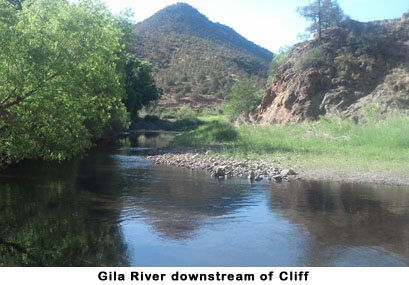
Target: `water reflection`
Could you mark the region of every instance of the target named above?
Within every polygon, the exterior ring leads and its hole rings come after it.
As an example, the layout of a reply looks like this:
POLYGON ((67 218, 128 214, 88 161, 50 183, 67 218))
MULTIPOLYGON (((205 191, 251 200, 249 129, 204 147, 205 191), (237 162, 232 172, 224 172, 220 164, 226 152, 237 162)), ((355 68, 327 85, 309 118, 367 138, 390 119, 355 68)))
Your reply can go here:
POLYGON ((123 197, 126 205, 122 211, 123 219, 130 219, 135 216, 143 218, 145 222, 151 225, 156 233, 161 235, 165 238, 178 240, 192 238, 197 230, 206 223, 208 217, 225 216, 237 209, 246 206, 247 200, 250 193, 248 183, 238 183, 220 182, 216 180, 212 180, 205 172, 201 173, 170 167, 156 167, 154 172, 147 171, 145 177, 137 179, 149 181, 149 184, 135 184, 134 181, 135 176, 129 173, 125 173, 127 185, 123 190, 123 197))
POLYGON ((118 148, 95 150, 85 157, 68 163, 52 164, 29 162, 10 168, 0 174, 0 265, 93 266, 273 266, 378 266, 407 266, 409 262, 409 189, 400 187, 372 186, 301 181, 283 184, 257 183, 251 186, 246 180, 236 179, 219 181, 210 178, 208 173, 154 165, 139 155, 149 148, 157 146, 165 140, 161 134, 132 134, 132 144, 118 148))
POLYGON ((119 136, 119 140, 124 147, 121 149, 124 151, 128 150, 133 151, 139 151, 147 149, 156 148, 167 146, 172 139, 178 134, 178 132, 154 131, 133 131, 119 136))
POLYGON ((380 185, 366 185, 299 181, 289 184, 275 185, 271 187, 270 207, 273 211, 281 213, 282 217, 289 221, 311 236, 305 250, 305 263, 312 265, 409 265, 409 190, 401 187, 396 187, 380 185))
POLYGON ((0 186, 0 265, 5 266, 45 266, 124 265, 128 264, 125 253, 126 247, 122 241, 117 220, 121 207, 116 199, 110 196, 106 197, 103 193, 96 195, 77 182, 82 176, 78 162, 60 165, 52 164, 41 164, 28 162, 14 168, 8 169, 7 173, 2 174, 0 186))

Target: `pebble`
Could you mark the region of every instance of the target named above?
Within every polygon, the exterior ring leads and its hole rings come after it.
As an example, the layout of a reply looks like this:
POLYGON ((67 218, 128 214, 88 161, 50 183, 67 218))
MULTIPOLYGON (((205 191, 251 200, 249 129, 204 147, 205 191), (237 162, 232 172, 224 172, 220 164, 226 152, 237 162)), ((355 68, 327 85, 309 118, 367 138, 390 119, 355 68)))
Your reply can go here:
POLYGON ((247 177, 250 182, 266 180, 277 183, 297 180, 297 174, 294 170, 289 168, 285 169, 281 169, 265 161, 239 160, 235 158, 225 158, 219 157, 212 151, 197 151, 193 150, 189 152, 184 152, 178 149, 168 150, 163 150, 159 149, 147 156, 147 159, 152 161, 156 164, 164 164, 196 170, 206 170, 210 172, 211 177, 226 179, 233 177, 247 177))

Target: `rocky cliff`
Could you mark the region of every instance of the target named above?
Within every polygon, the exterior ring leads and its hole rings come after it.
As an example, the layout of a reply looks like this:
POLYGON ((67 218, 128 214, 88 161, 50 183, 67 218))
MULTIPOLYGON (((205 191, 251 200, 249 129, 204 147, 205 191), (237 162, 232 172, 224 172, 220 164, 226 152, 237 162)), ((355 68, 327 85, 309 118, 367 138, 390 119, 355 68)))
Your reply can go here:
POLYGON ((260 105, 250 114, 251 120, 264 124, 297 122, 307 120, 315 120, 321 115, 330 116, 334 114, 359 120, 369 107, 375 106, 381 115, 394 110, 408 112, 409 108, 409 10, 399 19, 363 23, 350 20, 344 22, 339 26, 330 28, 322 32, 322 40, 315 38, 309 41, 298 44, 291 50, 287 61, 278 71, 272 84, 265 94, 260 105))

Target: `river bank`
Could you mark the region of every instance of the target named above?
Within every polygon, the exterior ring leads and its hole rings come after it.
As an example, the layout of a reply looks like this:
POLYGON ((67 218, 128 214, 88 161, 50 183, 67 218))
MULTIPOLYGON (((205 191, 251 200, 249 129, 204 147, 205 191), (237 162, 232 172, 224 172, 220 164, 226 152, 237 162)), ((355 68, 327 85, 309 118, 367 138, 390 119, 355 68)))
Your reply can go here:
POLYGON ((373 120, 358 124, 350 120, 335 118, 323 118, 318 121, 284 125, 261 126, 244 123, 237 125, 229 122, 225 116, 198 116, 195 120, 196 124, 173 139, 167 148, 159 150, 150 155, 150 159, 159 164, 166 164, 195 169, 206 169, 212 174, 217 173, 217 166, 228 166, 223 177, 247 177, 254 171, 254 179, 276 181, 280 181, 280 177, 274 178, 275 175, 281 175, 281 181, 287 181, 280 171, 291 169, 297 173, 296 179, 321 180, 343 182, 400 185, 409 185, 409 136, 409 117, 401 114, 396 114, 383 120, 373 120), (244 169, 241 165, 247 165, 244 169))
POLYGON ((147 155, 147 159, 158 165, 168 165, 193 170, 206 170, 212 178, 225 179, 229 179, 235 177, 245 178, 253 182, 264 181, 269 181, 273 183, 291 182, 297 180, 324 181, 329 181, 345 183, 374 184, 402 186, 409 186, 409 177, 403 173, 397 173, 389 171, 371 170, 360 170, 343 167, 308 167, 297 165, 291 165, 291 159, 279 157, 273 160, 249 159, 243 159, 232 157, 228 157, 215 151, 203 149, 166 147, 152 151, 147 155))
POLYGON ((222 157, 210 150, 206 151, 190 149, 191 150, 171 149, 160 149, 147 156, 147 159, 152 161, 156 164, 162 164, 185 168, 193 170, 205 170, 209 171, 211 177, 221 179, 228 179, 234 177, 239 177, 246 178, 251 182, 266 180, 277 183, 293 181, 298 179, 297 172, 290 168, 280 168, 266 161, 260 160, 242 160, 230 157, 231 158, 222 157))

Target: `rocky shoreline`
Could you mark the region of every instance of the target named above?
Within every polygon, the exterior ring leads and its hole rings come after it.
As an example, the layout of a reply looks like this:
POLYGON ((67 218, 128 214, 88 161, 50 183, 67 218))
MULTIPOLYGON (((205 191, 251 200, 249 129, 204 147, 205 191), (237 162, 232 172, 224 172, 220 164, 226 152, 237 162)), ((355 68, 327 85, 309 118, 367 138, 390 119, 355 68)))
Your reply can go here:
POLYGON ((219 179, 227 179, 235 177, 246 178, 252 182, 263 181, 269 181, 272 183, 277 183, 288 182, 298 180, 305 180, 328 181, 344 183, 356 183, 389 185, 402 186, 409 186, 409 177, 405 174, 399 174, 382 171, 358 171, 355 169, 319 168, 313 167, 308 168, 298 167, 296 171, 291 168, 278 165, 274 165, 270 162, 259 160, 255 160, 231 158, 226 158, 218 155, 217 150, 189 149, 170 148, 167 147, 154 150, 147 155, 147 159, 158 165, 169 165, 194 170, 205 170, 209 172, 211 177, 219 179))
POLYGON ((149 154, 146 158, 157 164, 171 165, 174 166, 194 170, 207 170, 210 174, 211 177, 219 179, 228 179, 234 177, 238 177, 247 178, 250 182, 266 180, 275 183, 277 183, 292 181, 299 179, 298 175, 292 168, 281 169, 265 161, 244 160, 240 160, 236 158, 224 158, 217 155, 211 151, 207 151, 203 153, 195 151, 183 152, 175 150, 169 151, 164 151, 159 149, 149 154))

